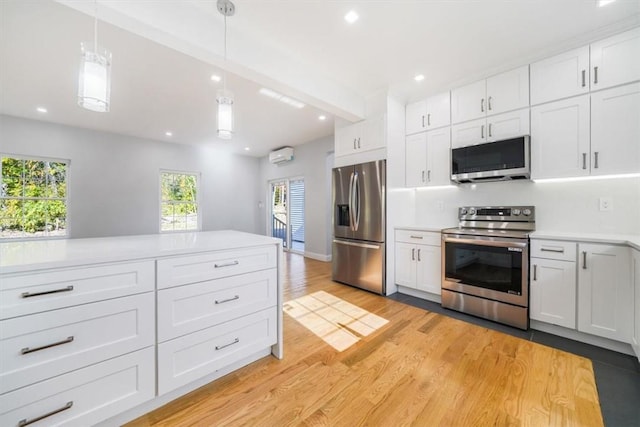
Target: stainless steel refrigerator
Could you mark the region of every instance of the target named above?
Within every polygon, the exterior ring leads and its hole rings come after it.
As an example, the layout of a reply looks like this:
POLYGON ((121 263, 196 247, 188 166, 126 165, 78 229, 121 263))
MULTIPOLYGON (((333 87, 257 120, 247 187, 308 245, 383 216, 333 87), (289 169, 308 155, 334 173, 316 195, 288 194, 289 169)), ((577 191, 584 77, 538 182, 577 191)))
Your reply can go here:
POLYGON ((386 176, 386 160, 376 161, 333 169, 333 189, 332 193, 333 213, 332 276, 333 280, 385 295, 386 288, 385 269, 386 176))

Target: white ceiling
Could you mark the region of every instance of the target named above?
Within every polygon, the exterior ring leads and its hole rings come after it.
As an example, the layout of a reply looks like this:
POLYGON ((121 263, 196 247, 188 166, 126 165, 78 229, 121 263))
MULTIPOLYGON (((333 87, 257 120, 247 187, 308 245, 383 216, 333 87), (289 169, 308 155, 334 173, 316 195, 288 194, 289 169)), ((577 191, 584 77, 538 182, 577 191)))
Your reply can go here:
POLYGON ((99 43, 113 52, 112 81, 112 111, 107 114, 92 113, 76 106, 76 90, 80 40, 92 40, 93 1, 76 0, 40 1, 0 0, 0 113, 162 140, 196 144, 216 144, 239 153, 260 156, 277 147, 303 143, 333 133, 333 116, 352 120, 366 116, 366 98, 384 90, 406 102, 538 59, 640 24, 640 0, 621 0, 599 9, 595 0, 385 0, 375 1, 277 0, 236 0, 236 15, 228 19, 228 62, 222 60, 223 17, 215 9, 215 0, 99 0, 99 43), (231 71, 227 85, 235 93, 237 133, 232 141, 222 142, 215 137, 215 90, 219 87, 208 78, 222 67, 231 71), (258 94, 260 87, 269 87, 308 104, 300 111, 258 94), (353 8, 361 18, 350 26, 342 17, 353 8), (50 111, 44 116, 34 111, 41 104, 50 111), (412 79, 419 72, 427 78, 418 84, 412 79), (319 114, 327 114, 329 119, 321 123, 319 114), (169 139, 163 135, 168 129, 175 135, 169 139))

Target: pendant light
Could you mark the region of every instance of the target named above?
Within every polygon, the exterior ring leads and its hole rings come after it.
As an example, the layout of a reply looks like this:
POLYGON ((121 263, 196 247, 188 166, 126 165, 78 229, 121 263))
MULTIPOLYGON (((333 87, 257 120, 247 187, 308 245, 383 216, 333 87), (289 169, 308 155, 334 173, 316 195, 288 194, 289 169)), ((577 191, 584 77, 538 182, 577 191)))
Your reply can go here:
MULTIPOLYGON (((223 71, 223 89, 217 91, 216 99, 217 103, 217 134, 220 139, 231 139, 234 131, 233 105, 234 101, 232 93, 226 89, 226 70, 223 71)), ((229 0, 217 0, 217 9, 224 17, 224 61, 226 66, 227 56, 227 27, 226 18, 235 14, 235 5, 229 0)))
POLYGON ((78 96, 78 105, 92 111, 101 112, 108 112, 110 108, 110 96, 111 52, 98 46, 97 27, 97 0, 95 0, 94 29, 94 38, 93 42, 81 42, 81 60, 79 77, 78 96))

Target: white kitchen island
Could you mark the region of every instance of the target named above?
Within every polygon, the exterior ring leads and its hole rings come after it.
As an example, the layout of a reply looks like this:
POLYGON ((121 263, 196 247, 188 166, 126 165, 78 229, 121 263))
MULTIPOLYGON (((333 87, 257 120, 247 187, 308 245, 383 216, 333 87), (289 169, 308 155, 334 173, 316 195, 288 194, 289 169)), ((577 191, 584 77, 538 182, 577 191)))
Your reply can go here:
POLYGON ((202 232, 81 239, 67 239, 0 243, 0 425, 58 424, 79 425, 120 425, 241 367, 270 354, 280 359, 283 355, 281 262, 282 248, 280 239, 233 231, 202 232))

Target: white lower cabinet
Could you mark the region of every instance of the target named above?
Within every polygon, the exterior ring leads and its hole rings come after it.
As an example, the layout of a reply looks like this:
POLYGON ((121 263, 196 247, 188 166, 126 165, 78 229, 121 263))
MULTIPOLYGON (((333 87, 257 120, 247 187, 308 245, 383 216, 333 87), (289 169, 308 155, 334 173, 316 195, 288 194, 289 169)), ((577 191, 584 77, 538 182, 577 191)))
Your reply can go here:
POLYGON ((632 333, 633 305, 633 292, 631 280, 630 249, 626 247, 602 244, 587 244, 579 243, 578 248, 578 330, 587 333, 627 343, 631 343, 632 333))
POLYGON ((441 293, 441 258, 440 233, 405 230, 396 230, 395 257, 395 284, 438 295, 441 293), (412 243, 417 241, 421 244, 412 243))
POLYGON ((634 320, 633 324, 634 328, 632 339, 632 346, 638 359, 640 360, 640 250, 634 249, 632 252, 632 268, 634 291, 634 320))
POLYGON ((537 258, 531 258, 530 313, 531 319, 561 326, 572 329, 576 329, 576 263, 551 259, 537 258))
POLYGON ((114 415, 127 410, 153 398, 155 394, 155 352, 153 346, 93 365, 0 395, 0 426, 18 426, 31 424, 47 426, 60 425, 83 426, 93 425, 114 415))

